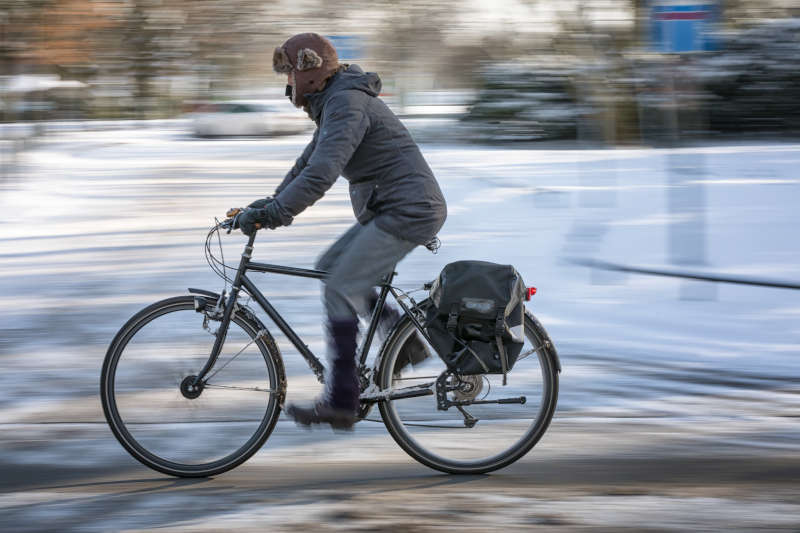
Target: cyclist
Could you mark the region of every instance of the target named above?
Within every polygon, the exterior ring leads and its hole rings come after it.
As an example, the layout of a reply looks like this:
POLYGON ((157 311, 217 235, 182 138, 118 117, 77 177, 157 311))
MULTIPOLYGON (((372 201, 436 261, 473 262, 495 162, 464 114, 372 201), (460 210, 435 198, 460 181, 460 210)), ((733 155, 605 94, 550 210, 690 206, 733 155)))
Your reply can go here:
MULTIPOLYGON (((355 357, 359 315, 368 315, 377 299, 374 287, 413 249, 433 240, 446 219, 446 202, 434 176, 408 131, 379 97, 381 82, 377 74, 363 71, 358 65, 340 64, 334 47, 328 39, 315 33, 303 33, 291 37, 273 52, 274 71, 288 75, 286 94, 297 108, 302 108, 317 125, 312 139, 272 196, 252 202, 238 217, 237 222, 243 233, 249 235, 260 227, 274 228, 291 224, 294 217, 321 198, 341 174, 349 181, 349 193, 357 223, 339 238, 319 259, 316 268, 330 272, 322 290, 327 319, 330 371, 323 394, 310 406, 289 405, 286 412, 301 425, 325 423, 338 428, 350 428, 357 419, 359 387, 355 357)), ((427 350, 418 337, 413 337, 400 355, 401 364, 414 364, 427 357, 427 350)), ((388 307, 380 320, 385 333, 399 312, 388 307)))

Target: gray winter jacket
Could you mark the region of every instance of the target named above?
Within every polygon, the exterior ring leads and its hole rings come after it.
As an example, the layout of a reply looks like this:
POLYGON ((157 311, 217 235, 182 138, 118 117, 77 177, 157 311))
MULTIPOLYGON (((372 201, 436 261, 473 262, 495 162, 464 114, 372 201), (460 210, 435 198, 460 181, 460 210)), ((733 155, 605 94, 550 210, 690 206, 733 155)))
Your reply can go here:
POLYGON ((349 190, 354 213, 359 223, 364 224, 373 219, 379 228, 397 237, 419 244, 424 244, 435 236, 446 219, 446 203, 434 176, 408 131, 381 99, 377 98, 382 84, 376 73, 365 73, 356 65, 351 65, 332 77, 323 91, 306 95, 311 117, 318 126, 311 141, 275 192, 275 199, 279 211, 288 221, 321 198, 341 174, 350 182, 349 190))

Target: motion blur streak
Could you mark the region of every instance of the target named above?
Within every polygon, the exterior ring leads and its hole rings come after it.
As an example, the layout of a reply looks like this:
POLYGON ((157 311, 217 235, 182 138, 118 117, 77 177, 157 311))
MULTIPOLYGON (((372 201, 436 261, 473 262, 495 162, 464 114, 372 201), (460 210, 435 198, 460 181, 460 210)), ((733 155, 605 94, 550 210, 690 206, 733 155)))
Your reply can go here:
MULTIPOLYGON (((565 530, 742 531, 800 528, 797 481, 800 477, 800 308, 797 290, 686 280, 680 273, 800 284, 797 204, 800 199, 800 13, 794 0, 720 2, 595 0, 471 2, 328 2, 197 1, 5 0, 0 8, 0 366, 0 529, 11 531, 117 531, 320 530, 431 531, 449 527, 491 531, 559 527, 565 530), (273 47, 300 30, 329 34, 343 59, 380 74, 385 98, 417 139, 447 197, 450 210, 438 256, 420 248, 399 265, 398 286, 411 290, 430 280, 450 261, 469 258, 513 264, 538 292, 528 304, 553 337, 563 365, 558 411, 544 439, 521 461, 490 476, 450 477, 431 472, 407 457, 377 421, 361 421, 350 435, 301 431, 284 418, 256 457, 217 479, 186 481, 159 476, 131 460, 106 427, 98 399, 99 367, 112 336, 129 317, 149 303, 197 287, 220 291, 222 284, 203 262, 203 240, 216 215, 271 193, 309 140, 314 125, 283 97, 285 81, 270 70, 273 47), (608 264, 676 274, 655 276, 587 267, 608 264)), ((340 183, 289 227, 258 235, 255 259, 306 268, 353 220, 346 184, 340 183)), ((253 279, 317 354, 324 353, 318 285, 310 280, 264 276, 253 279)), ((285 358, 289 400, 312 398, 319 387, 291 345, 270 324, 285 358)), ((235 233, 224 238, 225 258, 236 261, 245 241, 235 233)))

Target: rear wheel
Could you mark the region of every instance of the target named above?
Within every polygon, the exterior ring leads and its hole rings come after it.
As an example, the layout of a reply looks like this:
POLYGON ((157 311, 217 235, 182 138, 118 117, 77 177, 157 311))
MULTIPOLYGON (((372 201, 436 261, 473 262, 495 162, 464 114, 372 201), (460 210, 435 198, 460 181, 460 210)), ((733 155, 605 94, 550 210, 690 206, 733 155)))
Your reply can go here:
MULTIPOLYGON (((558 391, 558 364, 552 344, 545 330, 532 314, 526 313, 524 326, 525 342, 517 362, 509 373, 507 385, 502 386, 502 375, 453 376, 448 382, 454 389, 446 394, 449 400, 473 401, 524 398, 524 403, 488 403, 463 406, 464 414, 455 407, 438 411, 435 396, 425 396, 380 402, 379 408, 388 431, 399 445, 416 460, 434 469, 455 474, 472 474, 489 472, 509 465, 526 454, 541 438, 548 426, 555 410, 558 391)), ((403 317, 382 349, 376 381, 381 390, 398 389, 435 381, 447 367, 424 340, 431 355, 421 365, 403 367, 399 354, 403 345, 418 333, 410 318, 403 317)))
POLYGON ((138 313, 122 328, 108 350, 101 375, 101 398, 107 421, 118 440, 132 456, 147 466, 163 473, 185 477, 201 477, 219 474, 241 464, 257 451, 270 434, 279 416, 285 379, 278 349, 270 335, 256 319, 241 309, 234 313, 221 353, 215 365, 199 386, 193 386, 195 378, 209 357, 220 322, 211 310, 214 300, 198 296, 181 296, 157 302, 138 313))

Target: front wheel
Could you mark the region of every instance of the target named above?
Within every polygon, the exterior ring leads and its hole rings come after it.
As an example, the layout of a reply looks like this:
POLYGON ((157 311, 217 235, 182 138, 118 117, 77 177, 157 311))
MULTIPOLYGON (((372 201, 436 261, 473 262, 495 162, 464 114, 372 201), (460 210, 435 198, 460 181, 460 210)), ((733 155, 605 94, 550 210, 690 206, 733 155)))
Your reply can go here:
MULTIPOLYGON (((553 346, 545 330, 532 314, 526 312, 524 327, 525 343, 513 368, 508 374, 507 386, 502 386, 502 375, 455 376, 454 389, 446 394, 451 401, 480 401, 505 400, 524 397, 524 403, 478 403, 464 406, 462 411, 455 407, 438 411, 435 396, 421 396, 381 402, 379 408, 385 425, 396 442, 414 459, 434 469, 453 474, 478 474, 500 469, 523 457, 541 438, 548 426, 555 411, 558 392, 558 363, 553 346)), ((411 320, 405 316, 397 325, 381 351, 376 381, 381 390, 405 388, 434 381, 447 368, 430 345, 423 340, 431 355, 423 362, 414 366, 402 364, 401 347, 418 333, 411 320)))
POLYGON ((184 477, 204 477, 222 473, 242 463, 257 451, 270 434, 279 416, 285 381, 280 355, 273 339, 261 323, 243 307, 234 312, 219 358, 200 387, 192 387, 194 379, 208 360, 220 322, 218 315, 213 312, 214 298, 187 295, 160 301, 139 312, 126 323, 111 343, 103 365, 101 379, 101 399, 107 421, 117 439, 132 456, 147 466, 163 473, 184 477))

